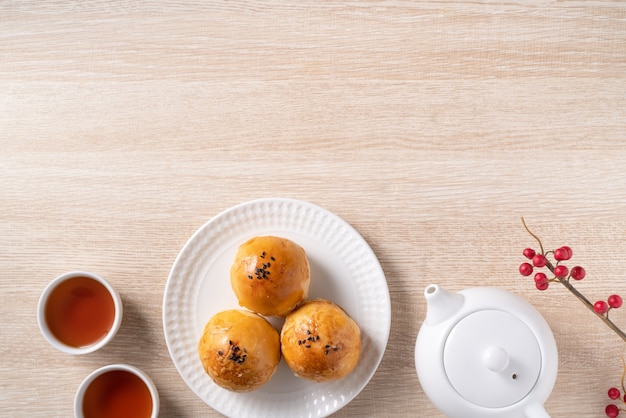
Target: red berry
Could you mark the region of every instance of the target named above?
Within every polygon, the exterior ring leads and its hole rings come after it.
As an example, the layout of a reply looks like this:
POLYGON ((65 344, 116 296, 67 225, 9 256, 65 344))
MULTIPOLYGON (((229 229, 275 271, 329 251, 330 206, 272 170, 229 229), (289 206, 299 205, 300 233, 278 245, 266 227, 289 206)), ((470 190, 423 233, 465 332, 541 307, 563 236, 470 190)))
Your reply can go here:
POLYGON ((555 250, 554 251, 554 258, 559 261, 568 260, 570 256, 569 252, 565 249, 563 248, 559 248, 555 250))
POLYGON ((567 267, 563 265, 559 265, 554 268, 554 273, 556 277, 561 279, 567 277, 569 273, 569 271, 567 267))
POLYGON ((567 257, 563 259, 566 260, 570 260, 573 254, 572 249, 568 246, 563 246, 559 248, 567 253, 567 257))
POLYGON ((543 282, 547 282, 547 275, 541 272, 537 272, 534 277, 534 281, 537 283, 543 282))
POLYGON ((610 295, 608 299, 608 305, 612 308, 618 308, 622 306, 622 298, 618 295, 610 295))
POLYGON ((571 269, 571 277, 575 279, 576 280, 581 280, 585 277, 586 273, 583 267, 577 266, 576 266, 571 269))
POLYGON ((620 398, 621 394, 619 389, 615 387, 613 387, 608 390, 608 395, 610 399, 614 400, 620 398))
POLYGON ((554 251, 555 259, 560 260, 569 260, 572 256, 572 251, 570 247, 566 246, 563 246, 554 251))
POLYGON ((532 265, 526 262, 524 263, 523 263, 519 266, 519 270, 520 274, 524 276, 528 276, 531 274, 532 274, 533 269, 532 265))
POLYGON ((539 267, 543 267, 545 266, 547 261, 544 255, 540 254, 536 254, 532 259, 532 262, 534 266, 539 267))
POLYGON ((608 304, 604 301, 596 301, 594 305, 594 310, 599 314, 605 314, 608 310, 608 304))
POLYGON ((538 290, 543 291, 549 288, 549 283, 546 279, 546 281, 539 282, 535 282, 535 285, 538 290))
POLYGON ((610 418, 616 418, 619 414, 619 409, 616 405, 610 404, 606 406, 605 411, 606 415, 610 418))
POLYGON ((532 248, 526 248, 523 250, 523 254, 526 258, 531 259, 535 256, 536 253, 535 252, 532 248))

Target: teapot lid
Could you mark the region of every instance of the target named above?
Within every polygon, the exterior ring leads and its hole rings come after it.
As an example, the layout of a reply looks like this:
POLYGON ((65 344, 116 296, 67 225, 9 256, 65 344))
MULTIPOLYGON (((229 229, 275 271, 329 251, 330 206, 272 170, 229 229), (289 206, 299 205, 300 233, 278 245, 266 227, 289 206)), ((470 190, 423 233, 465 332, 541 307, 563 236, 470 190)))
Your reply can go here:
POLYGON ((528 395, 538 381, 542 365, 541 349, 534 333, 525 322, 511 313, 495 309, 487 309, 474 312, 462 318, 450 331, 443 347, 443 366, 448 379, 455 391, 469 403, 487 408, 502 408, 517 403, 528 395))

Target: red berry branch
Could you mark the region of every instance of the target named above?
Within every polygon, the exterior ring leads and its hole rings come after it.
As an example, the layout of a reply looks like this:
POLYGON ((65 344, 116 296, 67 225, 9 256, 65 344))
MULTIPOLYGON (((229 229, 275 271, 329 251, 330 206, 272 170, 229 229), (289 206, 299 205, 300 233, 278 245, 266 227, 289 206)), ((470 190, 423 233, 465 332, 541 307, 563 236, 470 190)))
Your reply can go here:
MULTIPOLYGON (((585 278, 586 272, 582 266, 575 266, 570 269, 562 263, 571 259, 573 253, 571 247, 563 246, 551 251, 544 251, 541 240, 534 234, 530 230, 522 217, 522 222, 527 232, 538 242, 540 250, 538 254, 533 248, 524 248, 523 255, 531 262, 524 262, 519 267, 519 272, 524 276, 530 276, 537 269, 545 268, 554 276, 550 278, 545 273, 540 271, 535 273, 534 278, 536 288, 542 291, 548 289, 550 283, 558 282, 564 286, 621 338, 626 342, 626 334, 609 319, 609 311, 622 307, 622 298, 618 295, 614 294, 608 297, 607 301, 601 300, 592 303, 571 284, 570 279, 581 280, 585 278), (554 260, 554 265, 547 257, 551 255, 554 260)), ((621 380, 622 392, 625 393, 623 399, 619 388, 611 387, 608 392, 609 398, 613 400, 619 399, 626 408, 626 390, 625 386, 626 364, 622 358, 624 369, 621 380)), ((610 418, 618 417, 620 412, 626 412, 625 408, 620 408, 614 404, 608 404, 605 409, 605 414, 610 418)))
POLYGON ((522 253, 531 262, 524 262, 519 267, 519 272, 524 276, 530 276, 537 269, 545 268, 554 276, 550 278, 544 272, 538 271, 534 276, 535 285, 538 290, 544 290, 548 289, 550 283, 554 283, 558 282, 564 286, 621 338, 626 342, 626 334, 618 327, 613 323, 609 317, 609 312, 622 306, 622 298, 618 295, 612 295, 608 297, 607 301, 600 300, 592 304, 587 298, 574 287, 570 281, 571 278, 578 281, 585 278, 586 272, 584 268, 580 266, 575 266, 570 269, 565 265, 561 263, 570 260, 573 254, 572 249, 567 246, 563 246, 554 250, 549 251, 545 251, 541 240, 534 234, 530 230, 522 217, 522 222, 527 232, 538 242, 540 251, 537 253, 533 248, 525 248, 522 253), (555 262, 554 264, 547 258, 551 255, 555 262))

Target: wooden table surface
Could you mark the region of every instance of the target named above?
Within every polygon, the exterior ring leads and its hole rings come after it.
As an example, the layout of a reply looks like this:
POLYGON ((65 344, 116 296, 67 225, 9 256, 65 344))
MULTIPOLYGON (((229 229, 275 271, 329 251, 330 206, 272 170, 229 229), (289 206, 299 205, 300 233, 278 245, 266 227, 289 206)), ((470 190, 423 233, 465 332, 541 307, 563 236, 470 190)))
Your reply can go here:
MULTIPOLYGON (((521 226, 522 215, 549 249, 566 244, 574 248, 572 263, 586 267, 587 277, 576 286, 593 302, 614 293, 626 295, 626 5, 620 1, 327 1, 179 1, 153 2, 0 1, 0 318, 0 416, 71 417, 75 388, 89 372, 107 363, 126 362, 144 369, 159 387, 162 417, 219 417, 185 385, 169 356, 162 328, 163 291, 173 262, 186 241, 205 221, 233 205, 260 197, 292 197, 327 208, 355 227, 372 247, 385 272, 391 296, 392 320, 387 352, 370 383, 337 417, 443 417, 423 393, 412 362, 415 339, 426 312, 422 290, 432 282, 454 291, 476 286, 496 286, 522 295, 542 313, 553 330, 559 349, 559 375, 546 407, 553 417, 603 417, 608 388, 620 384, 625 343, 558 283, 541 293, 517 272, 524 247, 536 244, 521 226), (59 274, 76 268, 97 272, 121 292, 126 310, 121 330, 111 345, 93 354, 72 357, 56 351, 41 337, 36 320, 36 303, 45 285, 59 274)), ((616 309, 610 317, 626 329, 626 314, 616 309)))

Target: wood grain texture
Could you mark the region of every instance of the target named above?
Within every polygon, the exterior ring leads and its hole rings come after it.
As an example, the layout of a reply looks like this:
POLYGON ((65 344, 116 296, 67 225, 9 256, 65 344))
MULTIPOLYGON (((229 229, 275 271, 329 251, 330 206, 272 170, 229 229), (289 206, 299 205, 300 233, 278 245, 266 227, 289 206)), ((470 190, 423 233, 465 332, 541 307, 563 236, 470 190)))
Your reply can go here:
MULTIPOLYGON (((522 1, 202 2, 182 1, 154 2, 0 1, 0 297, 0 416, 71 416, 74 391, 92 369, 113 362, 128 362, 148 371, 160 390, 163 417, 220 416, 189 391, 169 359, 161 324, 162 295, 169 270, 184 242, 208 219, 232 205, 257 197, 280 196, 304 199, 329 209, 354 226, 372 246, 387 276, 393 311, 389 346, 378 371, 366 389, 336 417, 442 417, 421 390, 413 364, 414 341, 425 314, 422 292, 433 281, 453 291, 480 285, 501 286, 530 300, 550 322, 559 348, 559 376, 547 408, 553 417, 602 417, 608 388, 619 383, 624 343, 563 289, 554 286, 542 294, 517 274, 522 248, 535 244, 520 225, 522 215, 548 248, 568 244, 589 275, 578 287, 592 300, 626 292, 626 5, 619 1, 522 1), (39 334, 35 311, 41 289, 55 276, 72 269, 87 269, 105 276, 122 294, 126 311, 120 333, 109 347, 88 356, 70 357, 54 351, 39 334)), ((626 327, 626 313, 614 311, 615 321, 626 327)))

